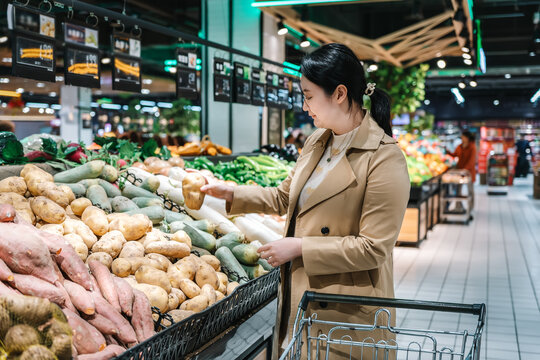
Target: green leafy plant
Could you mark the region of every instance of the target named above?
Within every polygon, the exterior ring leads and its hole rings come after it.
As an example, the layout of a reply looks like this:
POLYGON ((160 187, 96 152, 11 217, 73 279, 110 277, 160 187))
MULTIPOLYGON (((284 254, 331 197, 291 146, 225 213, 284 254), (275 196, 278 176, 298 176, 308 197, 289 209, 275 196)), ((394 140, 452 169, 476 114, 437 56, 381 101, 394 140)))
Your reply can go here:
POLYGON ((200 112, 196 111, 190 110, 191 102, 186 99, 179 99, 173 102, 173 107, 169 109, 163 109, 162 116, 166 119, 171 119, 174 121, 168 127, 169 132, 174 136, 180 135, 181 136, 185 136, 191 134, 200 134, 200 112))
POLYGON ((422 111, 421 113, 419 112, 418 116, 414 117, 411 113, 411 120, 409 124, 404 127, 405 130, 410 133, 418 132, 422 132, 424 130, 432 129, 434 124, 435 116, 434 114, 422 111))

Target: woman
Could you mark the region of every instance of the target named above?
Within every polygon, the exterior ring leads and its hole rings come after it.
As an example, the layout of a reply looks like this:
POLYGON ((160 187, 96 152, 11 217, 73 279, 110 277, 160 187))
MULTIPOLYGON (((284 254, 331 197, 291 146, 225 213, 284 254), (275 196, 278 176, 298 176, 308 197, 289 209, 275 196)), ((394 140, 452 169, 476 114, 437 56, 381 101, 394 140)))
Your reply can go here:
POLYGON ((472 183, 475 183, 476 175, 476 153, 475 136, 471 132, 467 131, 463 131, 461 137, 462 143, 456 147, 454 153, 446 149, 446 152, 450 155, 454 157, 458 157, 458 161, 457 166, 458 169, 465 169, 469 171, 471 175, 472 183))
MULTIPOLYGON (((277 339, 274 343, 273 358, 278 356, 292 338, 292 328, 297 308, 304 291, 370 296, 394 297, 392 251, 399 232, 409 196, 409 180, 405 159, 392 136, 389 115, 389 98, 385 93, 366 81, 361 63, 350 49, 341 44, 327 44, 303 58, 301 83, 305 98, 304 107, 319 129, 306 140, 302 153, 290 175, 278 188, 264 188, 249 186, 230 187, 222 185, 208 185, 202 188, 209 195, 225 199, 229 214, 262 212, 267 213, 287 214, 286 237, 261 247, 258 252, 273 266, 281 266, 282 279, 280 309, 278 309, 277 339), (362 108, 365 93, 371 100, 371 113, 362 108)), ((314 304, 309 305, 306 315, 317 312, 319 319, 342 322, 373 323, 374 309, 352 305, 314 304)), ((332 346, 330 359, 349 358, 350 346, 332 346)), ((353 339, 361 340, 374 334, 357 334, 353 339)), ((354 348, 353 358, 360 359, 360 349, 354 348)), ((364 358, 372 358, 365 349, 364 358)), ((328 328, 314 328, 322 331, 327 333, 328 328)))

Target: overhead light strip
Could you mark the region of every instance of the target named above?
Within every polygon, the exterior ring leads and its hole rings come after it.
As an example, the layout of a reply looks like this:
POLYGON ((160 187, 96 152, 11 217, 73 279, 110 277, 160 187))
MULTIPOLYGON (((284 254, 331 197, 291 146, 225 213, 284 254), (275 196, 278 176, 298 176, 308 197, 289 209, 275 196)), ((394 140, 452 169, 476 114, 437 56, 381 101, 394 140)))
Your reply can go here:
POLYGON ((273 0, 271 1, 257 1, 252 3, 251 6, 260 8, 261 7, 269 7, 284 6, 307 5, 325 4, 338 3, 361 2, 357 0, 280 0, 273 0))
POLYGON ((531 97, 530 102, 533 103, 537 101, 540 97, 540 87, 537 92, 531 97))
POLYGON ((451 91, 454 95, 458 104, 464 103, 465 101, 464 97, 463 97, 458 88, 452 88, 451 91))

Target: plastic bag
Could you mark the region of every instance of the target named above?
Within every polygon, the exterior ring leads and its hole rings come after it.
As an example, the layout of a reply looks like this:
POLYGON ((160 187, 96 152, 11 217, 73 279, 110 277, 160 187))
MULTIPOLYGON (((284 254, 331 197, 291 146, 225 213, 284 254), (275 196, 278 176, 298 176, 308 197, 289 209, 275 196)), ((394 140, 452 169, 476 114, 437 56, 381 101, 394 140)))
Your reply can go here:
POLYGON ((42 138, 48 138, 54 140, 58 145, 64 140, 59 136, 48 134, 35 134, 25 138, 20 141, 22 143, 25 154, 32 151, 40 151, 43 144, 42 138))

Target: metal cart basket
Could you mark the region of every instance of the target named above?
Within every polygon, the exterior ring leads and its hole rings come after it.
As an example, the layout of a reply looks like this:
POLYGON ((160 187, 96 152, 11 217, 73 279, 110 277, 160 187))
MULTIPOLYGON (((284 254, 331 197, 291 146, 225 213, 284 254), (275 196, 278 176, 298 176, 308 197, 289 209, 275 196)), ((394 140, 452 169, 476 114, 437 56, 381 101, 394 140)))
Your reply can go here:
POLYGON ((325 294, 306 291, 299 305, 293 329, 293 337, 280 359, 332 359, 329 349, 333 346, 350 347, 350 359, 431 359, 435 360, 450 359, 478 360, 480 356, 480 343, 486 315, 486 304, 476 304, 472 305, 425 301, 325 294), (391 313, 390 308, 398 311, 417 311, 423 313, 455 313, 450 316, 470 316, 472 330, 447 330, 423 329, 391 326, 391 313), (306 308, 310 302, 350 304, 356 304, 376 307, 374 323, 370 324, 357 324, 326 321, 317 319, 317 314, 305 317, 306 308), (395 340, 378 340, 373 332, 382 330, 387 331, 395 336, 395 340), (312 326, 323 325, 330 329, 327 333, 314 334, 312 326), (353 341, 353 334, 364 341, 353 341), (316 357, 310 355, 316 349, 316 357), (340 337, 339 333, 348 333, 340 337), (304 335, 307 341, 304 345, 304 335), (356 351, 352 356, 354 346, 356 351), (383 319, 385 324, 380 324, 383 319))

